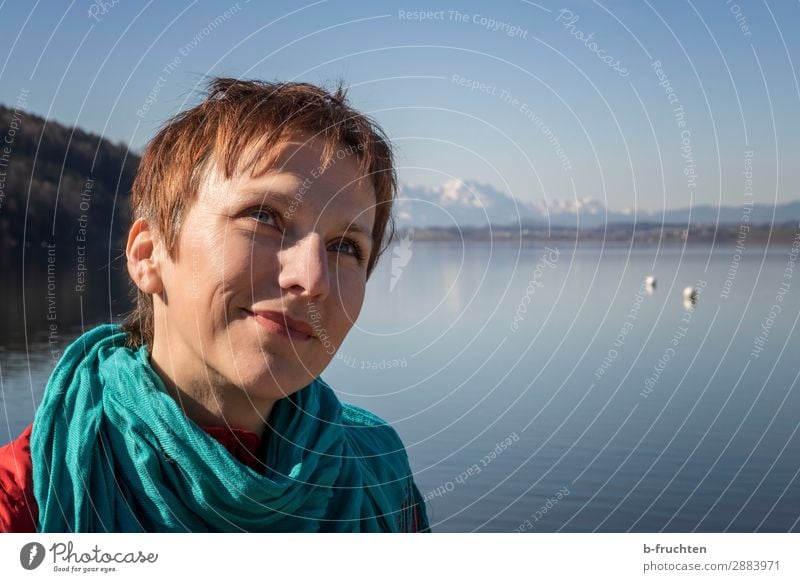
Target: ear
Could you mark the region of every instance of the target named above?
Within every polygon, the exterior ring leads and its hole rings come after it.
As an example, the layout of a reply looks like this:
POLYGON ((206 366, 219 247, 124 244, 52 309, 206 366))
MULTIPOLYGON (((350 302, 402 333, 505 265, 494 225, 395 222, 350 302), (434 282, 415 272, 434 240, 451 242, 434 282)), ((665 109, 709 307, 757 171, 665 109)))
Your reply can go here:
POLYGON ((134 223, 129 231, 126 250, 128 272, 131 278, 142 292, 150 294, 155 294, 163 291, 163 283, 161 275, 161 244, 156 234, 150 227, 144 218, 139 218, 134 223))

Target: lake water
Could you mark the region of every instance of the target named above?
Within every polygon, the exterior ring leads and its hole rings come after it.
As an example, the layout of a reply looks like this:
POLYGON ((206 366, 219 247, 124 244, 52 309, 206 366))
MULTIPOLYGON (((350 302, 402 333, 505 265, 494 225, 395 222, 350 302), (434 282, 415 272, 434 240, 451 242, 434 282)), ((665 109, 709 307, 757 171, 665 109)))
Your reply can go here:
MULTIPOLYGON (((369 409, 389 420, 403 437, 435 531, 703 532, 800 531, 800 359, 797 324, 800 316, 800 268, 793 265, 790 247, 747 247, 740 260, 733 246, 631 248, 606 244, 467 244, 413 242, 407 265, 387 254, 369 284, 367 301, 358 322, 323 377, 343 399, 369 409), (681 298, 686 285, 699 289, 694 305, 681 298), (658 278, 654 290, 642 285, 647 274, 658 278)), ((18 434, 31 420, 58 351, 81 331, 81 316, 86 327, 109 318, 101 300, 66 309, 73 317, 61 320, 58 340, 51 346, 43 318, 21 318, 19 298, 7 280, 1 284, 14 300, 4 302, 4 320, 16 323, 4 332, 0 352, 3 424, 0 443, 18 434)), ((27 314, 42 310, 43 283, 27 284, 27 314)))

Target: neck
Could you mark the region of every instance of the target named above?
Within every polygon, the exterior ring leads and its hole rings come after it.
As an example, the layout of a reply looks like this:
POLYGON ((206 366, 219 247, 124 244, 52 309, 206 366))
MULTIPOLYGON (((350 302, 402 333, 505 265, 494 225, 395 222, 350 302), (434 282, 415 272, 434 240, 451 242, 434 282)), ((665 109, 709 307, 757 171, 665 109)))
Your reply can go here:
POLYGON ((274 401, 255 401, 240 387, 228 384, 213 384, 214 378, 208 376, 203 380, 181 378, 174 368, 168 365, 162 365, 165 361, 154 344, 149 363, 165 384, 168 392, 190 419, 200 426, 212 426, 243 429, 255 433, 262 438, 274 401))

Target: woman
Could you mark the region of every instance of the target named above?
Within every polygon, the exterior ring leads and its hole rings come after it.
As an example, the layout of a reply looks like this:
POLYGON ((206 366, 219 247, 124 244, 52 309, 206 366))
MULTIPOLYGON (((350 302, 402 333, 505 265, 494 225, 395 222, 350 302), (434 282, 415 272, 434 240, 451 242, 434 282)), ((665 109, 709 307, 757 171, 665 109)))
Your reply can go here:
POLYGON ((54 371, 32 425, 15 441, 0 450, 0 531, 419 531, 429 529, 424 504, 414 483, 402 443, 392 428, 370 412, 341 403, 320 376, 361 312, 367 280, 384 248, 396 183, 390 146, 379 127, 347 105, 341 87, 334 95, 306 83, 277 84, 216 79, 205 101, 168 122, 149 144, 143 156, 132 192, 133 221, 125 253, 138 304, 123 326, 103 325, 81 336, 65 352, 54 371))

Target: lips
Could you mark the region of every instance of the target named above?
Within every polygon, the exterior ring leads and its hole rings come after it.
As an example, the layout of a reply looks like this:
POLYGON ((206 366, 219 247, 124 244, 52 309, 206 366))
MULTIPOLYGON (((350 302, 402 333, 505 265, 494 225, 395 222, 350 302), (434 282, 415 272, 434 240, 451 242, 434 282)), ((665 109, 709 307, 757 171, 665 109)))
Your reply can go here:
POLYGON ((280 333, 294 340, 305 341, 312 339, 314 335, 313 329, 308 323, 291 318, 282 312, 268 311, 254 311, 244 310, 250 315, 254 317, 257 322, 269 331, 280 333))

